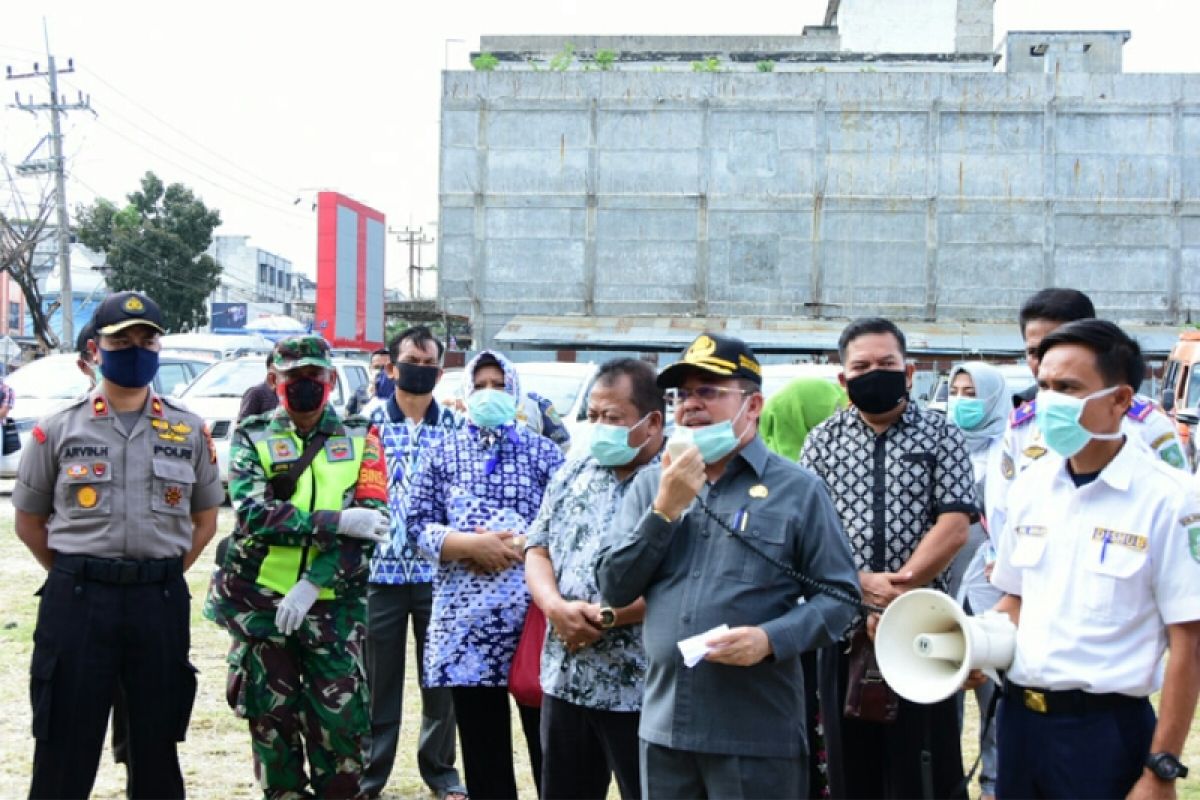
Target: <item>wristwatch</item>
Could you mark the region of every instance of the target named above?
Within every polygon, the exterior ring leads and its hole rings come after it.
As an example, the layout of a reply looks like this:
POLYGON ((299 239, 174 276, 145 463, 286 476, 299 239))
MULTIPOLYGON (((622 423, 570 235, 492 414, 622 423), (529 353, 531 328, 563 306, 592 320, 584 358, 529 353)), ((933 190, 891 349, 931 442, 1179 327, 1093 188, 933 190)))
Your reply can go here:
POLYGON ((1152 771, 1159 780, 1170 781, 1188 777, 1188 768, 1181 763, 1175 755, 1166 752, 1150 753, 1144 763, 1145 767, 1152 771))
MULTIPOLYGON (((616 623, 616 613, 612 607, 605 606, 600 609, 600 618, 601 616, 600 628, 607 630, 613 628, 616 623)), ((1183 771, 1186 773, 1186 769, 1183 771)))

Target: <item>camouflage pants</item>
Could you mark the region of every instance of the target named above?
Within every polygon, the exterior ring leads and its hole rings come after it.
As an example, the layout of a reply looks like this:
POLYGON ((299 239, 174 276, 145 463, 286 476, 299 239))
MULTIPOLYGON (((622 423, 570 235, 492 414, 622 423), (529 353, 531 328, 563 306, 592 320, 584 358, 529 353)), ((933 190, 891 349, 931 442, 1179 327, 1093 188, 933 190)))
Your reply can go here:
POLYGON ((249 721, 256 776, 267 799, 310 797, 349 798, 361 796, 360 783, 370 745, 369 701, 361 648, 366 626, 352 614, 337 614, 321 608, 340 604, 318 603, 297 632, 286 638, 276 635, 261 639, 234 638, 228 658, 230 669, 226 697, 237 715, 249 721), (311 769, 311 795, 305 770, 305 754, 311 769))

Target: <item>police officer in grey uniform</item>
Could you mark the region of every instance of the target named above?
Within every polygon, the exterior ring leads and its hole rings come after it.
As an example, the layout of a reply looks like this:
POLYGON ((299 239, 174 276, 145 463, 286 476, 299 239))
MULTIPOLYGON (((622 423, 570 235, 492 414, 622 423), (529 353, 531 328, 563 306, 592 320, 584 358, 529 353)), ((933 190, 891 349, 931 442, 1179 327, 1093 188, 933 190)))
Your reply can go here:
POLYGON ((189 595, 183 576, 215 532, 217 506, 223 498, 214 451, 201 419, 148 388, 157 370, 162 322, 160 308, 145 295, 126 291, 108 296, 96 310, 94 347, 105 381, 85 398, 37 423, 23 452, 13 496, 17 535, 50 574, 41 590, 31 667, 31 700, 35 748, 30 797, 86 797, 92 789, 114 694, 119 684, 126 696, 128 716, 130 797, 181 798, 185 793, 175 744, 184 738, 196 689, 195 669, 189 664, 189 595))

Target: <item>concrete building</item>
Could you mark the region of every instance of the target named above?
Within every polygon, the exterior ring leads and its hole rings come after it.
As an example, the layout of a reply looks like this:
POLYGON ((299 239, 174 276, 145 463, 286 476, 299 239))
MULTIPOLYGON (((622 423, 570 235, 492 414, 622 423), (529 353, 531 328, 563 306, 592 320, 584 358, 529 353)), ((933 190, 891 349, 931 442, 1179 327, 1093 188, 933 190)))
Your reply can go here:
POLYGON ((1019 32, 999 48, 1007 56, 993 72, 991 0, 831 0, 818 38, 839 50, 810 50, 767 37, 751 49, 744 39, 594 40, 574 36, 576 59, 567 71, 532 69, 530 55, 555 53, 566 38, 484 37, 481 47, 502 59, 496 71, 444 73, 440 165, 439 301, 447 312, 470 315, 478 342, 513 348, 674 348, 704 327, 740 332, 769 352, 823 351, 847 318, 880 313, 926 328, 916 342, 933 352, 1019 352, 1015 316, 1024 297, 1045 286, 1073 286, 1090 293, 1105 317, 1141 325, 1156 349, 1174 338, 1174 327, 1200 318, 1200 74, 1121 74, 1120 50, 1129 32, 1019 32), (722 53, 720 73, 659 69, 669 45, 685 57, 722 53), (806 68, 764 73, 732 69, 768 57, 806 68), (621 54, 611 70, 586 69, 600 44, 621 54))
POLYGON ((300 299, 300 285, 290 260, 248 243, 250 236, 217 235, 213 237, 213 243, 206 252, 222 266, 220 285, 215 291, 211 300, 217 302, 242 302, 287 303, 300 299))
POLYGON ((695 71, 694 63, 713 61, 706 67, 725 72, 756 72, 765 61, 776 72, 805 71, 990 71, 994 63, 992 10, 993 0, 830 0, 823 24, 803 26, 801 35, 733 36, 482 36, 479 51, 496 56, 501 71, 560 71, 601 69, 596 55, 607 52, 613 70, 695 71))

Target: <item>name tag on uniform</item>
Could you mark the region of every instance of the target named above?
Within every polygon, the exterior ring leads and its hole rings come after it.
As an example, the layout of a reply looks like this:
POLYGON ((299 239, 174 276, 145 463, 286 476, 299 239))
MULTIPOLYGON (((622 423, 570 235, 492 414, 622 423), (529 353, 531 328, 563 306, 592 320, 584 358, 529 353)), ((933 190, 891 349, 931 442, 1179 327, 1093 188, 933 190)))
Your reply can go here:
POLYGON ((1038 525, 1017 525, 1013 528, 1018 535, 1023 536, 1044 537, 1048 530, 1046 526, 1038 525))
POLYGON ((271 454, 273 461, 278 462, 294 461, 299 457, 299 453, 295 443, 292 439, 284 437, 276 437, 268 439, 268 448, 271 454))
POLYGON ((1093 530, 1092 541, 1102 541, 1109 545, 1124 547, 1139 552, 1143 552, 1147 549, 1148 541, 1147 536, 1131 533, 1118 531, 1110 529, 1097 527, 1093 530))
POLYGON ((325 447, 326 458, 328 462, 339 462, 352 460, 354 455, 352 441, 347 437, 335 437, 327 440, 325 447))

